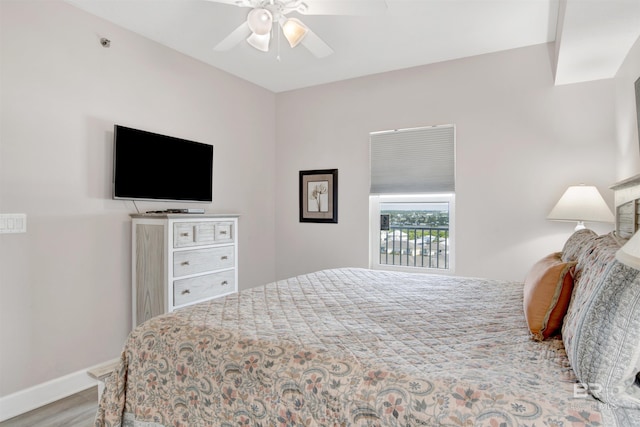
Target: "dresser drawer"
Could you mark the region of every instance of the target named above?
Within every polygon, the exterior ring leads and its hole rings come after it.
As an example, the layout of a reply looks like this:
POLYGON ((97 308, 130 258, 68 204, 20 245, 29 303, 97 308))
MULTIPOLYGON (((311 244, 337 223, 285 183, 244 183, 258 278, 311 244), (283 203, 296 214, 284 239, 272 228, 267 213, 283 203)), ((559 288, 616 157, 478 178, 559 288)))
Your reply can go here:
POLYGON ((202 300, 234 291, 235 287, 235 269, 222 272, 209 274, 192 278, 179 280, 174 281, 173 291, 174 293, 174 306, 178 306, 202 300))
POLYGON ((173 254, 173 276, 177 277, 226 268, 232 268, 235 264, 235 251, 233 246, 225 246, 212 248, 177 251, 173 254))
POLYGON ((216 223, 212 222, 192 222, 188 223, 174 223, 174 248, 184 247, 211 244, 215 242, 215 227, 216 223))
POLYGON ((225 243, 234 241, 234 237, 233 222, 219 222, 215 224, 215 239, 216 243, 225 243))
POLYGON ((173 245, 177 248, 204 245, 218 243, 230 243, 234 241, 233 222, 190 222, 186 223, 174 223, 174 240, 173 245))

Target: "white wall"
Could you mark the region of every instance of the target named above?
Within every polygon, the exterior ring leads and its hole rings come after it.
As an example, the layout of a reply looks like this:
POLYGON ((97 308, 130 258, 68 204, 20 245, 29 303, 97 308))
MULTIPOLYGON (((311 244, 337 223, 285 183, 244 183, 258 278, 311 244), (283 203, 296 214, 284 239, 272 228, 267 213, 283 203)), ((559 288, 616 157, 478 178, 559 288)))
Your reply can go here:
POLYGON ((638 129, 634 83, 640 76, 640 37, 631 49, 616 76, 616 135, 618 160, 616 169, 618 180, 625 179, 640 173, 640 158, 639 151, 640 139, 638 135, 638 129))
MULTIPOLYGON (((368 133, 375 131, 440 124, 456 124, 457 138, 456 219, 456 274, 522 281, 530 266, 539 258, 560 248, 573 229, 573 224, 548 222, 545 217, 568 186, 582 182, 598 186, 609 205, 613 207, 613 193, 607 188, 616 180, 613 118, 614 84, 612 80, 555 87, 550 63, 550 46, 540 45, 414 68, 278 94, 277 111, 277 277, 281 278, 322 268, 344 266, 368 267, 368 133), (298 223, 298 170, 339 168, 339 224, 298 223)), ((593 225, 597 232, 612 230, 611 225, 593 225)))
MULTIPOLYGON (((124 30, 59 1, 1 1, 0 212, 28 214, 28 233, 0 236, 0 397, 117 357, 130 327, 130 213, 136 212, 132 202, 111 200, 111 154, 114 123, 214 144, 215 148, 214 204, 186 206, 205 207, 207 211, 240 213, 239 278, 241 289, 258 285, 275 278, 274 226, 275 102, 274 94, 124 30), (105 36, 113 41, 109 50, 100 46, 98 38, 105 36)), ((137 203, 141 211, 177 207, 181 204, 137 203)))

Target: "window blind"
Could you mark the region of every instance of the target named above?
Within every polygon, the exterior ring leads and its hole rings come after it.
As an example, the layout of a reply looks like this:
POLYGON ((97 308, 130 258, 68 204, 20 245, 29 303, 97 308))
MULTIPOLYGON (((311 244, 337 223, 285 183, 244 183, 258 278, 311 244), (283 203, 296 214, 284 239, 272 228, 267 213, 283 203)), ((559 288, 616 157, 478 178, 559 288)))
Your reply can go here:
POLYGON ((370 194, 395 194, 455 192, 455 129, 453 125, 443 125, 437 126, 370 133, 370 139, 371 185, 370 194))

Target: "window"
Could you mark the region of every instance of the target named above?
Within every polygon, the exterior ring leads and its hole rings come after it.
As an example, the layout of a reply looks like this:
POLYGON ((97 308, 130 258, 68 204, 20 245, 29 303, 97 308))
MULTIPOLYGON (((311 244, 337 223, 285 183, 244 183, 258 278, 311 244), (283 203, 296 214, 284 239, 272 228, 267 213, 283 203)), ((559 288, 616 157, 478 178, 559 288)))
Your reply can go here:
POLYGON ((445 125, 374 133, 370 134, 371 154, 370 226, 370 263, 373 268, 398 269, 433 269, 443 272, 454 272, 454 259, 455 177, 455 129, 453 125, 445 125))
POLYGON ((433 195, 406 195, 382 196, 376 195, 370 197, 371 213, 371 263, 373 268, 415 268, 436 269, 442 271, 453 271, 453 232, 450 222, 454 212, 454 194, 435 194, 433 195))

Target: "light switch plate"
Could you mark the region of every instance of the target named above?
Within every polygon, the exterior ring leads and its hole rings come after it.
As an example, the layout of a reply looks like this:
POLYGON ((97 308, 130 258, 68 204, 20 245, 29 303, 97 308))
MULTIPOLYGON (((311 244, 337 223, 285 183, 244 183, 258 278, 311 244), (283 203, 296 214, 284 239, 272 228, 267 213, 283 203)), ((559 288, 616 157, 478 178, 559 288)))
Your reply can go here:
POLYGON ((11 233, 25 233, 27 226, 27 221, 26 214, 0 214, 0 234, 11 233))

